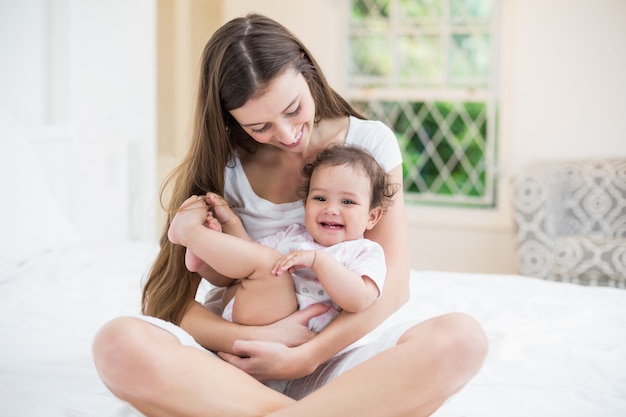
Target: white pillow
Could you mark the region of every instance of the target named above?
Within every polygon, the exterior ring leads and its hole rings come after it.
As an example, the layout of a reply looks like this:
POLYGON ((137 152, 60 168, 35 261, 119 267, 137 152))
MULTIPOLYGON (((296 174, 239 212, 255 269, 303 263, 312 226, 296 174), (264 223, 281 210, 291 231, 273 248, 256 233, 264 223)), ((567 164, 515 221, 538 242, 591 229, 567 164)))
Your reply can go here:
POLYGON ((65 248, 80 243, 79 234, 71 223, 68 214, 63 212, 48 185, 34 153, 24 134, 11 119, 7 113, 0 111, 0 193, 2 201, 0 205, 0 218, 3 226, 0 239, 0 268, 15 266, 31 258, 55 249, 65 248))

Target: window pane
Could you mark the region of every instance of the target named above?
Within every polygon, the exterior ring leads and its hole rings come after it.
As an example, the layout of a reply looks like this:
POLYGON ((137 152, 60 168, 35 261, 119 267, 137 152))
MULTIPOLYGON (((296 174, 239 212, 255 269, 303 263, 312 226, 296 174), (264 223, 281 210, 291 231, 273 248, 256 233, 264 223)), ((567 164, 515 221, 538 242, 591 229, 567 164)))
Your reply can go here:
POLYGON ((457 202, 485 204, 484 200, 487 182, 485 153, 487 142, 486 104, 477 102, 408 102, 386 101, 364 101, 352 103, 372 119, 381 120, 390 126, 397 136, 403 155, 404 162, 405 192, 418 194, 431 198, 435 196, 454 196, 457 202))
POLYGON ((436 35, 427 35, 423 36, 403 36, 398 39, 398 70, 402 85, 430 85, 440 81, 443 68, 441 52, 442 42, 441 37, 436 35))
POLYGON ((394 130, 403 154, 404 183, 407 200, 448 204, 491 206, 495 201, 494 185, 495 125, 495 94, 490 79, 494 77, 492 57, 492 43, 495 27, 491 23, 494 0, 354 0, 350 32, 349 99, 369 118, 381 120, 394 130))
POLYGON ((387 46, 388 42, 386 37, 374 34, 370 35, 352 37, 350 40, 352 49, 352 67, 350 73, 351 77, 357 75, 366 79, 370 79, 373 77, 380 77, 385 78, 391 76, 392 70, 392 57, 390 49, 387 46))
POLYGON ((450 0, 450 8, 451 16, 456 17, 468 17, 487 18, 490 16, 493 5, 493 0, 450 0))
POLYGON ((487 84, 489 72, 490 59, 489 34, 482 33, 480 34, 453 34, 451 44, 449 49, 450 71, 451 82, 456 83, 473 85, 480 84, 487 84))
POLYGON ((399 12, 401 17, 416 18, 424 18, 441 17, 443 14, 443 6, 441 0, 401 0, 399 3, 399 12))
POLYGON ((353 1, 352 10, 353 19, 357 20, 372 17, 379 17, 377 16, 388 17, 389 15, 389 8, 390 0, 356 0, 358 1, 353 1))

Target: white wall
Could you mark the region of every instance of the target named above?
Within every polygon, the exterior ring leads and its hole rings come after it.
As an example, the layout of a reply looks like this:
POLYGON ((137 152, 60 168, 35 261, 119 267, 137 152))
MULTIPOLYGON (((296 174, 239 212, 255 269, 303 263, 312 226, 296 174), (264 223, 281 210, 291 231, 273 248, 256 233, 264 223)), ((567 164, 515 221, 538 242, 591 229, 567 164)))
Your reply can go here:
POLYGON ((45 62, 46 56, 44 52, 45 38, 45 15, 44 0, 34 1, 15 2, 8 0, 0 0, 0 55, 2 63, 0 67, 0 108, 8 109, 26 125, 40 125, 44 123, 46 118, 45 111, 44 83, 45 79, 45 62))
MULTIPOLYGON (((509 183, 511 174, 526 164, 539 160, 613 156, 620 155, 626 157, 626 138, 623 127, 626 91, 626 0, 502 0, 500 25, 502 32, 500 43, 500 178, 498 184, 498 203, 495 209, 462 209, 409 206, 409 218, 413 267, 421 269, 454 270, 471 272, 516 273, 514 228, 512 218, 509 183)), ((226 19, 253 11, 264 13, 278 20, 297 34, 313 52, 333 85, 340 91, 345 75, 341 57, 345 47, 343 29, 332 22, 339 22, 346 11, 346 0, 294 3, 289 0, 232 0, 227 2, 226 19)))
MULTIPOLYGON (((0 107, 9 107, 22 123, 42 139, 70 136, 80 163, 72 167, 73 188, 69 194, 78 211, 72 213, 82 232, 109 237, 149 234, 157 191, 153 176, 155 83, 155 6, 153 0, 86 0, 0 0, 0 107), (129 183, 129 172, 138 167, 135 178, 129 183)), ((626 0, 502 0, 501 64, 500 173, 497 208, 488 210, 475 210, 409 206, 412 264, 415 268, 477 272, 515 272, 515 245, 508 183, 511 174, 521 167, 536 160, 626 155, 626 145, 622 125, 626 87, 626 54, 626 0)), ((318 59, 331 83, 341 92, 345 75, 342 58, 345 46, 345 29, 340 23, 347 10, 345 1, 325 0, 295 3, 291 0, 231 0, 222 2, 224 21, 254 10, 276 18, 301 37, 318 59)), ((197 81, 190 74, 192 86, 197 81)))
POLYGON ((105 1, 57 0, 0 0, 0 109, 9 112, 33 142, 49 175, 50 183, 66 210, 86 241, 93 242, 131 238, 152 238, 154 233, 154 214, 157 191, 155 183, 156 127, 156 3, 152 0, 109 0, 105 1))
POLYGON ((519 0, 512 11, 516 28, 514 38, 507 42, 515 52, 513 73, 511 77, 512 92, 509 101, 512 112, 510 132, 511 139, 510 156, 512 170, 537 159, 555 159, 589 157, 626 156, 626 137, 623 127, 626 87, 626 0, 519 0))

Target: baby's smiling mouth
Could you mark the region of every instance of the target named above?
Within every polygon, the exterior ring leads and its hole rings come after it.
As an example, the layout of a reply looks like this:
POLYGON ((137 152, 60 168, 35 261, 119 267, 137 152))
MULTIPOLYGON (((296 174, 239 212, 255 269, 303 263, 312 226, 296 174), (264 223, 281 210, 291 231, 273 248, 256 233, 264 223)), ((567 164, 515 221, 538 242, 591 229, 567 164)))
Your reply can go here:
POLYGON ((342 224, 326 222, 320 222, 321 226, 328 229, 342 229, 344 226, 342 224))

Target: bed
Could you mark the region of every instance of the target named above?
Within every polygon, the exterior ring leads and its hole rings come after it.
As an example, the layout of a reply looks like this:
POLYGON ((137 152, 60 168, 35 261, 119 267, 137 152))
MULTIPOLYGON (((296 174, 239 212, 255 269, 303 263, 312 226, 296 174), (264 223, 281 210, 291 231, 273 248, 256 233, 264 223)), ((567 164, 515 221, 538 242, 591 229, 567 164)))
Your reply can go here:
MULTIPOLYGON (((0 258, 0 415, 10 417, 32 416, 63 417, 93 416, 112 417, 140 416, 138 412, 109 393, 96 374, 91 355, 91 341, 98 328, 106 321, 116 316, 138 314, 142 281, 157 251, 155 242, 127 240, 89 245, 54 202, 54 193, 47 194, 42 179, 35 177, 36 165, 29 165, 25 145, 0 137, 0 163, 3 194, 9 197, 2 203, 4 230, 0 258), (18 157, 15 152, 26 152, 18 157)), ((444 404, 434 415, 438 417, 559 417, 626 417, 626 290, 606 287, 589 287, 513 275, 492 275, 412 270, 411 275, 411 301, 387 321, 391 325, 403 326, 416 319, 422 320, 445 312, 460 311, 477 317, 489 336, 490 352, 482 370, 463 390, 444 404)))

